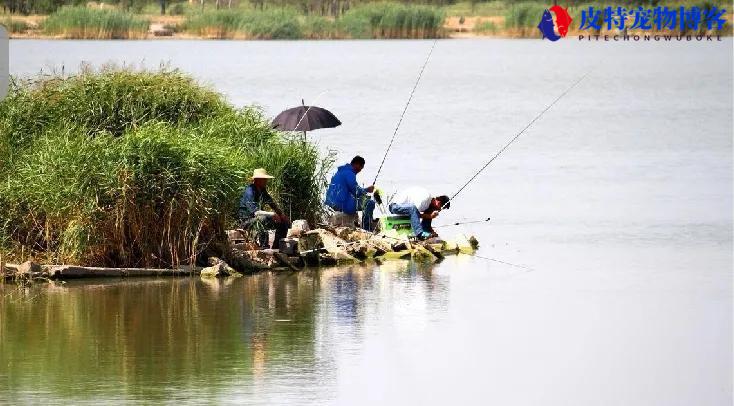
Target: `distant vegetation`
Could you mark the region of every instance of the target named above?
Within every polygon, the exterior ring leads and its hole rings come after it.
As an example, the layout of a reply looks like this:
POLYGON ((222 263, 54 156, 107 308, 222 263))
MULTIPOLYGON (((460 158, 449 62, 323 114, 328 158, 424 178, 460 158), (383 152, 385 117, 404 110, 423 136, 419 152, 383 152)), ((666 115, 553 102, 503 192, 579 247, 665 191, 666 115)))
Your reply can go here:
POLYGON ((29 29, 29 25, 25 21, 17 19, 13 19, 12 17, 8 17, 4 18, 0 18, 0 24, 6 27, 7 31, 10 33, 21 33, 26 31, 29 29))
MULTIPOLYGON (((482 35, 495 35, 509 37, 539 37, 537 26, 542 12, 553 3, 546 0, 502 0, 458 2, 450 0, 397 1, 347 0, 280 0, 276 3, 263 0, 197 0, 193 1, 147 0, 114 0, 84 3, 79 0, 1 0, 4 16, 0 13, 0 24, 6 25, 11 33, 18 35, 97 39, 147 37, 151 22, 155 23, 155 30, 160 35, 179 35, 205 38, 228 39, 343 39, 443 38, 450 35, 452 31, 482 35), (34 16, 24 17, 28 13, 50 14, 48 18, 34 16), (157 17, 165 13, 165 18, 157 17)), ((559 6, 567 7, 574 18, 569 28, 572 35, 578 29, 582 11, 592 6, 598 10, 611 5, 650 8, 665 6, 672 9, 697 7, 703 10, 709 10, 714 7, 727 10, 728 25, 713 34, 732 35, 732 3, 726 0, 621 0, 613 4, 595 0, 558 1, 559 6)), ((687 34, 702 34, 707 32, 705 27, 696 32, 683 32, 687 34)))
POLYGON ((149 23, 148 18, 142 18, 126 12, 115 10, 100 10, 82 7, 65 7, 57 11, 44 20, 42 26, 44 32, 49 35, 72 39, 127 39, 144 38, 148 31, 149 23))
POLYGON ((0 105, 0 254, 20 262, 31 256, 48 263, 81 263, 89 265, 167 267, 186 261, 224 239, 223 229, 233 226, 238 198, 254 168, 264 167, 275 176, 270 191, 290 216, 314 221, 318 213, 324 164, 314 146, 273 130, 259 111, 249 108, 239 110, 226 103, 220 95, 195 83, 192 79, 175 71, 138 72, 112 69, 99 72, 85 72, 73 77, 46 77, 33 82, 16 83, 0 105))
POLYGON ((302 39, 304 28, 297 13, 290 9, 276 9, 261 11, 250 10, 244 11, 223 9, 225 10, 211 10, 191 15, 184 23, 183 30, 188 33, 207 38, 216 38, 220 39, 231 38, 262 39, 302 39))
POLYGON ((376 38, 441 38, 444 15, 442 10, 434 7, 414 5, 406 5, 399 3, 373 3, 355 7, 346 12, 340 19, 336 20, 318 16, 301 16, 293 9, 241 10, 214 10, 193 14, 184 23, 184 31, 199 36, 211 38, 279 39, 324 38, 353 38, 357 39, 376 38))
POLYGON ((505 13, 505 28, 517 35, 524 36, 528 34, 528 30, 538 31, 535 29, 539 22, 540 17, 548 6, 537 2, 521 2, 523 3, 512 4, 505 13))
POLYGON ((442 36, 442 29, 445 16, 443 10, 434 7, 422 5, 407 5, 399 3, 371 3, 349 9, 338 22, 339 29, 346 33, 351 38, 437 38, 442 36))

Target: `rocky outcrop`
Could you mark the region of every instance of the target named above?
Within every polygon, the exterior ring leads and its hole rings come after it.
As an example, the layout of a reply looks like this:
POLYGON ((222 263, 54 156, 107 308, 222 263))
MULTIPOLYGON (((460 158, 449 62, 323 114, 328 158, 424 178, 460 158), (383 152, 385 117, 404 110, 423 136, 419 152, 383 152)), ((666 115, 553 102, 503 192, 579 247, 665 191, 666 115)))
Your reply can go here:
POLYGON ((318 229, 309 231, 300 236, 298 243, 298 249, 300 254, 308 265, 315 266, 322 264, 342 264, 359 262, 359 260, 347 252, 347 241, 338 237, 333 233, 324 229, 318 229))
POLYGON ((201 268, 200 275, 202 278, 213 277, 238 276, 242 276, 242 274, 231 267, 225 262, 218 258, 213 257, 209 259, 210 266, 202 269, 201 268))
POLYGON ((251 249, 242 231, 228 232, 229 244, 221 244, 222 255, 210 251, 207 267, 184 266, 173 269, 113 268, 68 265, 42 265, 29 261, 19 265, 5 264, 0 266, 0 277, 24 283, 36 279, 63 279, 93 277, 180 276, 199 274, 204 278, 237 276, 267 270, 283 270, 296 271, 308 266, 324 266, 371 261, 405 260, 428 261, 441 261, 446 255, 471 254, 478 248, 478 241, 473 237, 461 237, 451 241, 436 239, 420 242, 412 241, 395 233, 373 234, 360 229, 348 227, 328 227, 308 231, 308 225, 304 223, 296 226, 291 232, 292 238, 289 243, 297 242, 297 252, 282 252, 270 249, 262 250, 251 249))

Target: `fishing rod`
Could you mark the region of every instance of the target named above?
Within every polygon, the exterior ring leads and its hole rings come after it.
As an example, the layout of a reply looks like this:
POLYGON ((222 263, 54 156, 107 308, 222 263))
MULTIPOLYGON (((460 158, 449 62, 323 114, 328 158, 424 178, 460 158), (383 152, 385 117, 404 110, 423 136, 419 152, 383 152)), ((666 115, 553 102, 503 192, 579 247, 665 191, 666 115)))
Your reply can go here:
POLYGON ((423 65, 422 66, 416 81, 410 93, 409 97, 400 117, 388 146, 381 162, 374 180, 372 184, 375 185, 385 162, 387 156, 396 137, 397 133, 413 97, 415 91, 421 79, 423 73, 430 59, 432 53, 437 43, 437 38, 433 43, 431 47, 423 65))
MULTIPOLYGON (((544 109, 508 142, 463 185, 459 189, 449 200, 450 201, 455 198, 482 172, 513 143, 529 128, 552 107, 562 98, 592 72, 589 71, 577 80, 544 109)), ((448 202, 444 204, 444 206, 449 203, 448 202)))
POLYGON ((453 223, 434 226, 432 227, 434 228, 438 228, 456 226, 469 224, 482 223, 489 222, 491 218, 489 217, 485 219, 467 221, 461 222, 457 222, 453 223))

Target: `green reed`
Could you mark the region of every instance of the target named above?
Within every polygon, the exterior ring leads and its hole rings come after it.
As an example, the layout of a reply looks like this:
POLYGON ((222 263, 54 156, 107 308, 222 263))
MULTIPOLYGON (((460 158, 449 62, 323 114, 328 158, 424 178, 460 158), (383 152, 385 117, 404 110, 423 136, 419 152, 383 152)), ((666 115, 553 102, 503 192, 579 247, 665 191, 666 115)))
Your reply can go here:
POLYGON ((15 83, 8 97, 0 103, 0 250, 19 262, 29 255, 44 261, 92 265, 166 267, 193 260, 200 253, 218 249, 225 240, 223 231, 235 224, 238 199, 254 168, 264 167, 275 176, 269 191, 292 217, 316 220, 323 183, 324 163, 313 145, 272 130, 262 114, 254 108, 236 109, 224 101, 220 95, 195 83, 192 79, 176 71, 137 72, 125 70, 106 70, 69 77, 47 77, 33 82, 15 83))
POLYGON ((249 39, 299 39, 303 37, 302 26, 297 13, 291 9, 283 8, 281 9, 268 9, 263 11, 255 10, 213 10, 197 13, 188 17, 183 28, 185 32, 209 38, 226 39, 236 38, 249 39))
POLYGON ((7 32, 12 34, 15 33, 23 33, 32 28, 24 20, 14 19, 10 17, 5 18, 0 18, 0 25, 2 25, 6 28, 7 32))
POLYGON ((443 24, 445 17, 444 11, 436 7, 389 2, 381 2, 377 3, 367 3, 353 8, 346 12, 338 22, 341 31, 347 36, 353 38, 377 38, 381 39, 404 38, 437 38, 443 36, 443 24))
POLYGON ((144 38, 148 32, 149 22, 147 18, 136 16, 134 14, 116 10, 100 10, 83 7, 63 7, 49 16, 42 24, 43 30, 46 34, 71 39, 125 39, 144 38))

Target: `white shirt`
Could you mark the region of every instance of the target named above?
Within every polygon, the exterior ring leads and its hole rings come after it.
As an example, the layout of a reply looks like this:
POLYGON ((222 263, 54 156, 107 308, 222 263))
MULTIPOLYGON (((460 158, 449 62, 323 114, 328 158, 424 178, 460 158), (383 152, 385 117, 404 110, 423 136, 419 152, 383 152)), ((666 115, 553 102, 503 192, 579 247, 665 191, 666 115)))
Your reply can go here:
POLYGON ((432 201, 432 197, 428 190, 420 187, 411 187, 400 192, 396 195, 392 203, 401 204, 413 204, 421 212, 425 212, 429 207, 432 201))

